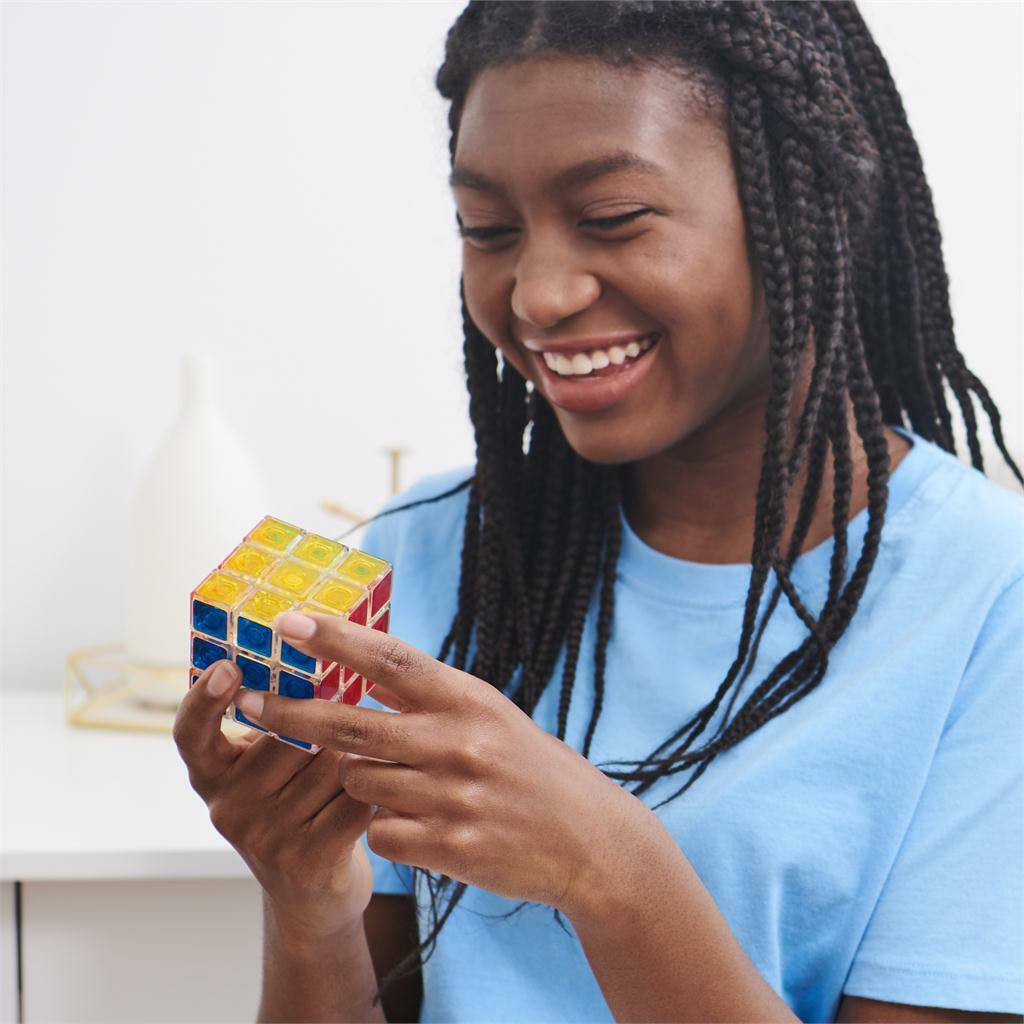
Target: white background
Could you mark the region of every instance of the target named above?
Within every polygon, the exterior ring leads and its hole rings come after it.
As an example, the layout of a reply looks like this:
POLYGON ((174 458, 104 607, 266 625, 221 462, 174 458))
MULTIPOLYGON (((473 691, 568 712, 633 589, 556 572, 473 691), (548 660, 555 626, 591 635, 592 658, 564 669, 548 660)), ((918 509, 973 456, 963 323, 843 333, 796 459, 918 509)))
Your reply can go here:
MULTIPOLYGON (((0 686, 57 688, 68 649, 121 639, 126 601, 122 545, 141 472, 176 415, 182 354, 209 352, 223 367, 223 404, 261 461, 276 514, 333 535, 343 527, 318 507, 324 497, 370 512, 387 496, 386 445, 409 448, 404 480, 472 461, 472 446, 462 374, 457 290, 459 251, 448 188, 446 111, 432 84, 447 29, 462 3, 6 3, 3 7, 3 360, 2 399, 3 657, 0 686)), ((867 3, 866 16, 888 58, 922 150, 943 230, 960 346, 1003 410, 1008 437, 1022 451, 1021 264, 1021 7, 972 3, 867 3)))

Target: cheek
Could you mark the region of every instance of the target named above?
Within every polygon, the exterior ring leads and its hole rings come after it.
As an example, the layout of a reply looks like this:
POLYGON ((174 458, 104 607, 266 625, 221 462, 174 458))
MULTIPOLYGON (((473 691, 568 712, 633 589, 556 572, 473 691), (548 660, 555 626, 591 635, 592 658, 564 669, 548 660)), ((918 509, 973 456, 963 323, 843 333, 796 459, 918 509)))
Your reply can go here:
POLYGON ((745 348, 755 328, 757 308, 757 288, 742 235, 738 240, 732 231, 723 231, 721 239, 696 239, 666 251, 647 253, 645 270, 635 278, 644 282, 645 299, 637 295, 638 303, 666 328, 673 340, 673 347, 692 365, 696 363, 709 371, 726 370, 730 362, 730 354, 745 348))
POLYGON ((505 276, 490 269, 479 268, 468 253, 463 260, 463 282, 467 309, 472 320, 490 343, 501 352, 522 376, 532 380, 534 373, 533 368, 510 342, 508 332, 509 328, 510 288, 505 285, 505 276))

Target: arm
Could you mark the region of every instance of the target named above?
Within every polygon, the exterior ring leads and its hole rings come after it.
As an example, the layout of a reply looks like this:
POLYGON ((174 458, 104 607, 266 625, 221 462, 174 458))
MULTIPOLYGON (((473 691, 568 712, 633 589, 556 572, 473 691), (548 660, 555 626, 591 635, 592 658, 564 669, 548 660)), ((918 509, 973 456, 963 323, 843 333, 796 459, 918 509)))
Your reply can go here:
MULTIPOLYGON (((787 1005, 764 980, 737 941, 705 887, 673 839, 653 814, 638 801, 635 821, 621 821, 617 833, 634 837, 616 846, 616 855, 593 866, 576 890, 588 894, 570 917, 615 1020, 732 1021, 798 1021, 787 1005)), ((949 1022, 1023 1021, 1020 1015, 976 1012, 917 1006, 846 996, 840 1004, 837 1020, 841 1024, 934 1024, 949 1022)))
POLYGON ((950 1024, 981 1024, 985 1022, 1024 1022, 1024 1017, 1017 1014, 977 1012, 892 1003, 854 996, 844 996, 841 1001, 837 1017, 838 1024, 950 1024))
POLYGON ((360 925, 343 934, 318 938, 275 912, 269 900, 264 898, 264 960, 262 997, 258 1017, 259 1021, 418 1021, 423 987, 419 973, 397 981, 385 992, 381 1002, 374 1006, 378 978, 383 978, 416 944, 416 925, 414 905, 409 897, 374 895, 360 925))
POLYGON ((381 1005, 373 1005, 377 989, 376 978, 362 922, 347 932, 331 936, 317 936, 277 914, 270 901, 264 897, 264 952, 262 993, 258 1016, 260 1022, 297 1021, 367 1021, 380 1022, 386 1019, 381 1005))
POLYGON ((611 847, 601 844, 603 856, 578 881, 576 892, 584 894, 569 916, 614 1018, 618 1021, 670 1021, 793 1022, 799 1020, 762 977, 740 945, 703 884, 673 838, 645 805, 624 793, 634 807, 623 806, 626 815, 615 832, 628 838, 611 847))

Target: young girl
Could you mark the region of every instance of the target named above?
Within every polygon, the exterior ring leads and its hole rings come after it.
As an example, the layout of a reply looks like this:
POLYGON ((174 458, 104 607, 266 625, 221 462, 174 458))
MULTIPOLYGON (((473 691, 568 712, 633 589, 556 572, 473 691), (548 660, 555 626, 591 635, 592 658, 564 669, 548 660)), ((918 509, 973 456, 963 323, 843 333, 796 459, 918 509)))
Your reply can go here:
POLYGON ((266 891, 262 1019, 278 1020, 475 1020, 907 1021, 1022 1020, 1022 795, 1020 631, 1024 594, 1023 501, 983 477, 975 400, 1008 461, 994 404, 955 346, 938 226, 917 148, 886 65, 853 3, 470 3, 451 30, 437 86, 450 102, 452 186, 464 248, 462 287, 467 375, 477 466, 419 483, 371 527, 362 546, 396 563, 393 638, 327 618, 284 615, 279 630, 303 650, 349 663, 375 680, 383 708, 324 705, 241 691, 231 663, 213 665, 183 702, 175 737, 216 825, 241 852, 266 891), (276 741, 230 742, 218 730, 229 701, 273 730, 326 745, 314 758, 276 741), (960 408, 975 470, 956 461, 950 405, 960 408))

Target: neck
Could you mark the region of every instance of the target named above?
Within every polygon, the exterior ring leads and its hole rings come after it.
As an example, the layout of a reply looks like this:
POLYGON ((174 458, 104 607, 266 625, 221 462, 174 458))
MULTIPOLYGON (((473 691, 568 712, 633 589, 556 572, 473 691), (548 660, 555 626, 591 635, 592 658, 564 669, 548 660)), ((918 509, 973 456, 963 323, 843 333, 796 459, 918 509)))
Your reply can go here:
MULTIPOLYGON (((673 448, 629 466, 624 479, 624 509, 632 528, 649 546, 668 555, 689 561, 718 564, 750 563, 753 543, 757 492, 765 446, 765 403, 763 398, 731 411, 727 420, 710 423, 673 448)), ((809 530, 799 550, 808 551, 832 535, 832 487, 834 475, 831 453, 827 457, 821 490, 809 530)), ((852 518, 867 505, 867 473, 866 456, 848 405, 847 424, 853 468, 853 484, 848 518, 852 518)), ((785 523, 780 550, 786 553, 806 482, 806 463, 797 474, 787 498, 785 523)), ((886 427, 891 469, 898 463, 911 445, 886 427)), ((788 437, 794 436, 808 381, 803 377, 795 393, 788 437)))

